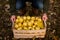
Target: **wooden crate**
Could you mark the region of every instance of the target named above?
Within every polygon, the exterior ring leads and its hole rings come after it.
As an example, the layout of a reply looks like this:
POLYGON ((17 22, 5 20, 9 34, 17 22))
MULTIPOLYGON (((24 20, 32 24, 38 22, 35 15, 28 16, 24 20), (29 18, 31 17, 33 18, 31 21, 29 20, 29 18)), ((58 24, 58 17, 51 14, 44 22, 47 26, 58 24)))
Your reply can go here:
POLYGON ((13 23, 12 28, 14 36, 14 38, 18 38, 16 39, 21 38, 34 38, 32 37, 40 38, 44 38, 46 33, 46 25, 47 27, 45 20, 44 23, 45 28, 44 29, 36 30, 17 30, 13 28, 14 27, 14 23, 13 23))
POLYGON ((39 30, 17 30, 13 29, 14 38, 34 38, 32 37, 40 38, 44 38, 46 33, 46 28, 39 30))

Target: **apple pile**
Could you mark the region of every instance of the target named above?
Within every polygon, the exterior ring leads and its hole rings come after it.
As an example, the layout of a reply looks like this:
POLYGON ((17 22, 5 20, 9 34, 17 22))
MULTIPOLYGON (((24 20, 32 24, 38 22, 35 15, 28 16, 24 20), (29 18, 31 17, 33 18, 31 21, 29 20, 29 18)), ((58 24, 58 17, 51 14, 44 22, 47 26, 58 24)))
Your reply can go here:
POLYGON ((40 17, 36 17, 32 16, 33 17, 27 16, 17 16, 17 17, 14 24, 14 28, 17 30, 39 30, 44 28, 43 22, 41 18, 40 17))

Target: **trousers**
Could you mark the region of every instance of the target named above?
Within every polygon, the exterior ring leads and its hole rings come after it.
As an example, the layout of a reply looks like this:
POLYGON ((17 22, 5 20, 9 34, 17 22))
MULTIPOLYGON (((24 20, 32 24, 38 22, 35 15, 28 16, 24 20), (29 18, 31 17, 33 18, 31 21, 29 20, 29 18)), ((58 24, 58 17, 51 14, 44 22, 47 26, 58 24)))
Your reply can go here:
MULTIPOLYGON (((32 2, 32 7, 36 8, 40 10, 43 10, 43 0, 30 0, 31 4, 32 2)), ((18 10, 24 7, 25 7, 25 2, 28 0, 16 0, 16 9, 18 10)))

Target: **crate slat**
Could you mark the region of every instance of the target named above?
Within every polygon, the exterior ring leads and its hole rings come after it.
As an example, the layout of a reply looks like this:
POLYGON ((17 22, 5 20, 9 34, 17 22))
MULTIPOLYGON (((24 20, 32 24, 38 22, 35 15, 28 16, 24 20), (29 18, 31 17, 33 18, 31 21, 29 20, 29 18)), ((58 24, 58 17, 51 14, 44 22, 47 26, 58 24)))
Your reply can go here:
POLYGON ((40 38, 44 38, 46 33, 46 29, 36 30, 17 30, 13 29, 14 37, 15 38, 34 38, 32 37, 40 38))

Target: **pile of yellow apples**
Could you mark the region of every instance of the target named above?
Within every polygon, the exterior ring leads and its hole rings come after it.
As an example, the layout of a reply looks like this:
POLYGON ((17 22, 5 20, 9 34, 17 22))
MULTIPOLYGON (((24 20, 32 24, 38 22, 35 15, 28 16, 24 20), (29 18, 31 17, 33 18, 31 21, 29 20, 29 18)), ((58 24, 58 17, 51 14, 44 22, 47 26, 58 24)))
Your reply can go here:
POLYGON ((27 16, 17 16, 15 21, 14 24, 14 28, 17 30, 39 30, 44 28, 44 25, 42 19, 40 17, 36 17, 32 16, 33 17, 27 16))

